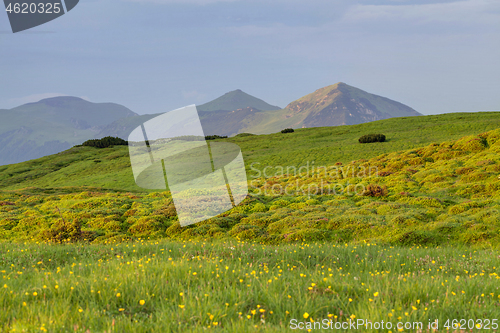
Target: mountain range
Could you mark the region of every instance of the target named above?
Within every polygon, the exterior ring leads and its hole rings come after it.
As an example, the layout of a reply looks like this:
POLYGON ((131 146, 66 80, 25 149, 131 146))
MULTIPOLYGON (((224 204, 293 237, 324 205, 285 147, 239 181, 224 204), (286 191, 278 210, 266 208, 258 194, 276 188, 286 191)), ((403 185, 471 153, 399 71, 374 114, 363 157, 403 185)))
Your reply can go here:
MULTIPOLYGON (((319 89, 289 104, 284 109, 269 104, 240 90, 231 91, 214 100, 197 107, 205 135, 224 135, 231 136, 241 133, 265 134, 277 132, 285 128, 302 128, 359 124, 367 122, 395 117, 417 116, 421 114, 405 105, 387 98, 371 94, 343 83, 339 83, 319 89)), ((130 132, 142 123, 159 115, 155 114, 139 115, 125 107, 114 103, 94 103, 75 97, 64 96, 45 99, 35 103, 31 103, 7 110, 0 110, 0 165, 17 163, 60 152, 89 139, 111 136, 115 136, 127 139, 130 132)))

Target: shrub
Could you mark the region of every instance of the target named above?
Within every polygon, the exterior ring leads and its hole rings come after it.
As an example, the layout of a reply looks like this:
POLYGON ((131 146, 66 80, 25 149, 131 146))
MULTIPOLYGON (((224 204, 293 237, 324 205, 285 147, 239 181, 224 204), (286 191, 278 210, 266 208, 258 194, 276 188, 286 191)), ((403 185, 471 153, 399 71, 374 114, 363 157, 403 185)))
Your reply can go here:
POLYGON ((101 139, 93 139, 85 141, 82 145, 83 146, 87 146, 99 148, 105 148, 110 147, 116 145, 128 145, 128 142, 122 139, 121 138, 108 136, 101 139))
POLYGON ((222 139, 228 138, 228 136, 211 135, 210 135, 209 136, 205 136, 205 140, 209 140, 222 139))
POLYGON ((258 203, 260 202, 256 203, 254 207, 252 209, 253 212, 265 212, 267 210, 265 205, 262 203, 258 203))
POLYGON ((62 243, 66 241, 70 241, 74 242, 83 240, 85 238, 92 238, 90 233, 81 231, 81 220, 76 219, 71 222, 67 222, 61 219, 57 221, 48 229, 42 230, 40 233, 40 238, 43 240, 49 241, 57 243, 62 243))
POLYGON ((387 196, 387 190, 386 186, 381 187, 381 186, 373 184, 369 184, 371 185, 368 185, 363 193, 364 196, 369 196, 376 197, 387 196))
POLYGON ((482 137, 471 135, 472 136, 467 136, 462 138, 455 143, 453 147, 453 149, 459 149, 465 151, 474 152, 478 152, 483 150, 486 149, 488 144, 486 139, 482 137))
POLYGON ((386 138, 385 135, 381 134, 369 134, 367 135, 363 135, 363 136, 359 138, 359 142, 362 143, 382 142, 384 142, 386 138))
POLYGON ((295 130, 291 128, 287 128, 283 130, 280 132, 284 134, 289 133, 293 133, 294 131, 295 130))

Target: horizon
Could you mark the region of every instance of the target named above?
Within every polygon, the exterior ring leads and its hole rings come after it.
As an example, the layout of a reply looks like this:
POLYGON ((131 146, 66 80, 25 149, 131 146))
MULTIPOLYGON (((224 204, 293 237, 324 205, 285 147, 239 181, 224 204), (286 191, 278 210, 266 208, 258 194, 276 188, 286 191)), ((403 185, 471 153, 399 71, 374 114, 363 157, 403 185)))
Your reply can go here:
MULTIPOLYGON (((127 108, 138 115, 157 114, 155 113, 139 113, 125 105, 111 101, 95 102, 82 97, 77 96, 63 95, 59 95, 57 96, 49 97, 37 100, 37 101, 25 103, 20 105, 14 106, 13 108, 5 109, 0 109, 1 110, 10 110, 21 106, 40 103, 41 101, 57 98, 65 98, 63 97, 76 98, 88 102, 96 104, 104 104, 108 103, 117 104, 127 108)), ((500 112, 500 108, 496 110, 475 110, 453 111, 449 111, 441 113, 431 114, 421 114, 421 116, 427 116, 443 114, 456 113, 465 113, 488 112, 500 112)), ((254 96, 240 89, 234 89, 204 102, 198 103, 194 105, 200 106, 211 102, 218 98, 230 93, 239 91, 255 98, 260 99, 258 96, 254 96)), ((303 95, 285 105, 283 108, 285 108, 291 103, 303 97, 303 95)), ((384 95, 380 97, 385 97, 384 95)), ((263 101, 267 103, 264 99, 263 101)))

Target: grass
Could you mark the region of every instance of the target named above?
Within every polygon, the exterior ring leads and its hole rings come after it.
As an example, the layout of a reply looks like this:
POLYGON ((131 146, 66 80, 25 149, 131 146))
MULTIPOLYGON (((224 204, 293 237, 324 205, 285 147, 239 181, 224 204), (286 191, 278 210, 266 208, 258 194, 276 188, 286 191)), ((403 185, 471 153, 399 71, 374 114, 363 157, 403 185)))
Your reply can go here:
POLYGON ((81 188, 67 188, 65 194, 56 190, 32 188, 0 192, 0 239, 23 241, 60 241, 68 238, 74 241, 85 240, 100 243, 113 239, 147 237, 152 239, 165 238, 178 240, 203 239, 208 235, 214 239, 256 240, 268 244, 275 244, 299 241, 329 241, 337 243, 366 241, 396 245, 439 245, 443 243, 481 247, 497 247, 500 243, 500 161, 498 154, 500 147, 500 129, 478 135, 410 150, 381 155, 375 158, 355 160, 347 164, 338 163, 324 168, 310 168, 302 173, 284 173, 270 178, 251 176, 249 197, 240 205, 218 216, 184 228, 180 227, 170 192, 140 193, 81 188))
MULTIPOLYGON (((19 164, 0 167, 0 270, 3 280, 0 286, 0 332, 202 332, 213 330, 223 332, 289 332, 291 318, 310 324, 325 319, 337 323, 359 318, 376 322, 422 322, 425 333, 429 322, 439 319, 439 332, 466 332, 446 325, 448 319, 500 320, 499 246, 500 242, 500 127, 498 113, 478 113, 392 119, 367 124, 332 128, 300 129, 286 135, 246 136, 225 139, 239 144, 245 156, 251 195, 240 205, 221 215, 181 229, 169 191, 145 191, 134 185, 126 147, 99 149, 80 146, 59 154, 19 164), (384 133, 389 141, 382 143, 358 144, 357 138, 368 133, 384 133), (302 173, 290 171, 306 165, 302 173)), ((490 332, 499 331, 490 323, 490 332)), ((420 332, 414 328, 402 331, 420 332)), ((361 327, 356 331, 372 331, 361 327)))
MULTIPOLYGON (((480 112, 478 113, 459 113, 439 115, 389 119, 357 125, 332 127, 296 129, 294 133, 247 136, 239 136, 223 140, 238 144, 242 149, 248 174, 255 169, 262 171, 265 167, 288 166, 300 167, 314 162, 316 166, 328 166, 338 162, 347 163, 353 160, 372 158, 382 154, 420 147, 433 143, 457 140, 468 135, 475 135, 500 127, 500 112, 480 112), (380 133, 386 135, 387 141, 382 144, 366 146, 358 143, 359 136, 371 133, 380 133)), ((0 167, 0 186, 1 190, 21 189, 29 187, 48 188, 55 188, 71 186, 79 187, 83 186, 134 192, 148 192, 136 186, 131 170, 127 147, 119 147, 100 149, 85 147, 76 147, 61 153, 22 163, 0 167)))
MULTIPOLYGON (((499 319, 500 287, 499 279, 500 253, 496 250, 475 251, 465 247, 391 247, 365 243, 357 245, 314 243, 299 243, 274 246, 237 241, 223 242, 141 241, 94 245, 0 244, 0 266, 3 277, 0 299, 3 310, 0 314, 0 329, 5 332, 206 332, 290 332, 291 318, 308 323, 331 319, 333 323, 362 319, 374 322, 423 322, 425 333, 429 321, 439 320, 439 332, 447 331, 444 327, 448 319, 499 319)), ((353 331, 373 331, 360 328, 353 331)))

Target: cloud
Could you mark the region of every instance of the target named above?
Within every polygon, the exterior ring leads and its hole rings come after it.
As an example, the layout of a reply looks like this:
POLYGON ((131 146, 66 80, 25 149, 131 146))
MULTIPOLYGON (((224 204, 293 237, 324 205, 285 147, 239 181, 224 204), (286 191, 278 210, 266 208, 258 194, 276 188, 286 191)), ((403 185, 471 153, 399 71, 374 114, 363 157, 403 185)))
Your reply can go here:
POLYGON ((500 3, 496 0, 467 0, 461 1, 443 3, 421 4, 391 5, 360 5, 352 6, 346 13, 343 21, 355 23, 382 22, 389 20, 393 20, 422 23, 449 23, 454 22, 462 24, 467 23, 481 24, 482 23, 492 23, 498 26, 498 22, 500 15, 500 3))

